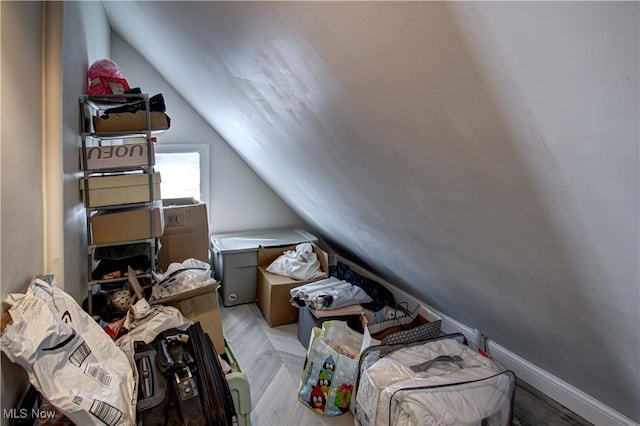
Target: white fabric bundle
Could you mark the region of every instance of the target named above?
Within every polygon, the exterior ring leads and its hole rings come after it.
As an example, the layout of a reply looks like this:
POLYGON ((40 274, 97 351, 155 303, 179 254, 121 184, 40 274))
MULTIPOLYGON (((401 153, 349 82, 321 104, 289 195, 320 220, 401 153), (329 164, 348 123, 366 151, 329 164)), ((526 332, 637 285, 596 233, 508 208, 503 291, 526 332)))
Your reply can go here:
POLYGON ((326 273, 322 272, 318 258, 310 243, 297 244, 295 251, 291 250, 286 251, 268 266, 266 270, 271 273, 286 276, 298 280, 303 281, 322 278, 326 277, 326 273))
POLYGON ((328 278, 307 284, 302 285, 291 289, 290 294, 291 298, 296 298, 302 300, 308 300, 310 297, 310 295, 324 289, 329 289, 343 283, 349 284, 344 281, 332 276, 328 277, 328 278))
POLYGON ((301 306, 305 305, 316 310, 331 310, 340 308, 351 305, 371 302, 372 298, 366 294, 362 288, 353 285, 343 280, 340 280, 334 277, 329 278, 294 288, 290 290, 291 299, 296 303, 291 302, 295 306, 301 306))

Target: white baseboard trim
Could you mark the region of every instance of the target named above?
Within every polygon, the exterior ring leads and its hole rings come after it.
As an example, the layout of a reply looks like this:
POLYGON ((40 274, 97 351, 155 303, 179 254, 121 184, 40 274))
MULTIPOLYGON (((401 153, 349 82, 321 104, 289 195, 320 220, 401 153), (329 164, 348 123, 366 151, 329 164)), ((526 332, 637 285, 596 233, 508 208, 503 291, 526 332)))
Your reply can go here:
MULTIPOLYGON (((488 353, 497 361, 506 368, 512 370, 518 377, 544 394, 595 425, 620 426, 639 426, 637 423, 614 410, 580 390, 574 387, 492 341, 488 339, 487 344, 488 353)), ((442 317, 442 330, 446 333, 462 333, 469 339, 472 334, 473 329, 430 307, 428 307, 442 317)))
POLYGON ((495 343, 490 341, 488 345, 489 353, 499 362, 507 368, 511 369, 517 376, 538 390, 595 425, 606 425, 637 426, 637 423, 614 410, 578 389, 550 374, 538 367, 495 343))
MULTIPOLYGON (((639 424, 616 411, 580 390, 574 387, 492 341, 488 340, 488 352, 500 363, 506 368, 512 370, 518 377, 544 394, 595 425, 620 426, 640 426, 639 424)), ((353 270, 380 283, 389 289, 397 300, 416 303, 411 309, 418 305, 423 305, 443 318, 441 328, 444 333, 463 333, 469 340, 473 332, 472 328, 450 317, 363 268, 336 254, 336 259, 348 265, 353 270)))

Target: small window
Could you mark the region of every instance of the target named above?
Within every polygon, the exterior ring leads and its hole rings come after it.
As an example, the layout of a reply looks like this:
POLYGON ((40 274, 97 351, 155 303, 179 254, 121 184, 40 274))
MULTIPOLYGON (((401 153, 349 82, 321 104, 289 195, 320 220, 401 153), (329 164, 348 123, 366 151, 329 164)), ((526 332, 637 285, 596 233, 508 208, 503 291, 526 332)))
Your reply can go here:
POLYGON ((194 198, 208 203, 208 145, 171 145, 155 144, 155 171, 160 173, 161 183, 161 195, 163 199, 174 198, 194 198))
POLYGON ((161 173, 161 193, 163 198, 192 198, 201 199, 200 182, 200 157, 198 152, 187 152, 185 153, 157 153, 155 170, 161 173))

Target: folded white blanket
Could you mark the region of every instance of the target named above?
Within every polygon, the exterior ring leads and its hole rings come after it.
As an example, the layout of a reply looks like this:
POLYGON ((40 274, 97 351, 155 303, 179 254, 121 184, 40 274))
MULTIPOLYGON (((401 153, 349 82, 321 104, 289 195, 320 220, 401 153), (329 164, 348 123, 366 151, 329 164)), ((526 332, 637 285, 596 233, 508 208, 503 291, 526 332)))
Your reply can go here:
POLYGON ((305 306, 318 310, 332 310, 355 304, 368 303, 372 301, 371 297, 366 294, 362 289, 347 282, 333 277, 318 281, 291 289, 290 294, 293 306, 305 306))
POLYGON ((308 298, 308 294, 314 293, 320 290, 331 288, 339 283, 342 283, 346 282, 338 279, 338 278, 331 276, 331 277, 293 288, 290 290, 290 294, 291 298, 297 298, 304 299, 308 298))

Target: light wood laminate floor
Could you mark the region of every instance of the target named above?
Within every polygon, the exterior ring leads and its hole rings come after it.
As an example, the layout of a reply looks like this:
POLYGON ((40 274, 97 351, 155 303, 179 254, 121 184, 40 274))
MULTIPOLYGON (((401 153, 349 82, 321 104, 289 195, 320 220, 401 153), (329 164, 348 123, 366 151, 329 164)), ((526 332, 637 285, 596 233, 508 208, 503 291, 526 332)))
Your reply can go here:
POLYGON ((226 339, 241 362, 250 385, 252 404, 251 420, 253 425, 259 426, 340 425, 353 425, 353 416, 349 413, 334 417, 325 417, 316 413, 297 400, 297 392, 307 350, 297 341, 297 323, 271 328, 265 321, 256 303, 221 308, 222 323, 226 339))
MULTIPOLYGON (((296 396, 307 351, 297 339, 297 324, 292 324, 270 328, 256 304, 252 303, 227 307, 221 306, 222 323, 226 339, 240 360, 250 385, 252 404, 251 423, 257 426, 353 425, 353 417, 350 412, 334 417, 324 417, 316 413, 298 401, 296 396)), ((517 388, 513 424, 517 426, 540 425, 567 426, 585 426, 590 424, 564 407, 548 398, 525 383, 519 382, 517 388)))

